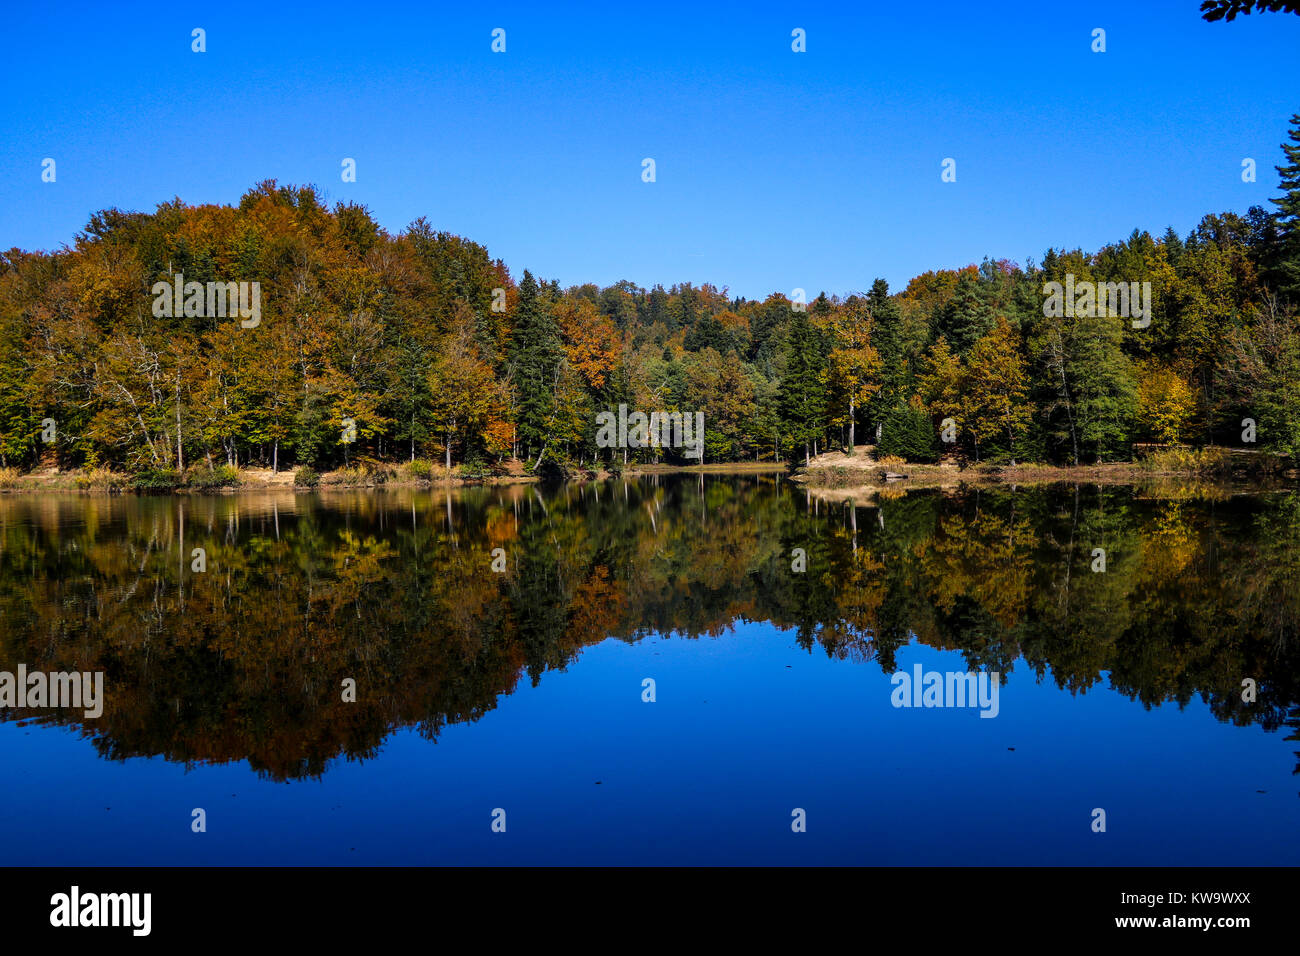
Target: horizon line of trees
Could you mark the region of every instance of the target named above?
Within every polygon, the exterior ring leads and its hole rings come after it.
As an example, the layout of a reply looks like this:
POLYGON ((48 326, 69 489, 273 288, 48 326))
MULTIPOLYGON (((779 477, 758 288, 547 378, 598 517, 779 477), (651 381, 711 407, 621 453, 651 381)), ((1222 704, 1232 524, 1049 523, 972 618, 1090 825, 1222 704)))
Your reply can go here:
POLYGON ((1300 451, 1300 116, 1292 116, 1276 209, 1208 215, 1184 238, 1170 228, 1159 239, 1141 230, 1096 252, 1049 248, 1040 264, 985 259, 979 266, 927 271, 895 294, 878 278, 863 295, 819 296, 805 305, 776 292, 762 301, 734 297, 710 284, 561 286, 524 271, 519 281, 480 244, 433 228, 423 217, 391 236, 357 203, 325 206, 316 188, 259 183, 235 207, 164 202, 151 214, 110 209, 95 213, 71 246, 51 253, 10 250, 0 255, 0 467, 109 467, 135 472, 256 465, 275 468, 438 459, 484 466, 518 457, 534 469, 679 459, 681 448, 602 449, 596 445, 597 413, 619 408, 704 413, 704 461, 805 460, 823 450, 874 441, 882 451, 913 461, 936 460, 941 447, 977 461, 1091 462, 1128 459, 1134 442, 1242 445, 1244 419, 1255 422, 1256 447, 1291 456, 1300 451), (1043 286, 1071 274, 1080 282, 1151 282, 1151 324, 1138 330, 1123 316, 1045 316, 1043 286), (155 317, 151 288, 179 274, 188 282, 260 282, 263 312, 256 328, 186 307, 155 317), (956 432, 951 446, 939 442, 945 419, 956 432))

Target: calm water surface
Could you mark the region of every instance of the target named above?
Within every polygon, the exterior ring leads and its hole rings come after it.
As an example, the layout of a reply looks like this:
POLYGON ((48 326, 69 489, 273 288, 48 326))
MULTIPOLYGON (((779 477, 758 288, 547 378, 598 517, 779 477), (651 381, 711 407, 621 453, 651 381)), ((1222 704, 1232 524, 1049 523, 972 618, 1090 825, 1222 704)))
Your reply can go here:
POLYGON ((851 506, 813 501, 784 478, 710 475, 569 486, 181 497, 0 497, 0 670, 103 671, 104 714, 14 708, 0 714, 0 864, 443 864, 447 863, 1300 864, 1300 642, 1300 494, 1083 488, 913 493, 851 506), (996 718, 969 707, 895 708, 891 675, 922 670, 1002 674, 996 718), (207 832, 191 831, 193 809, 206 811, 207 832), (1106 810, 1106 833, 1092 832, 1093 809, 1106 810), (1242 701, 1242 679, 1257 681, 1257 700, 1242 701), (205 549, 207 571, 192 571, 194 548, 205 549), (806 812, 806 833, 792 832, 793 810, 806 812), (506 833, 491 831, 495 809, 505 810, 506 833), (343 701, 344 680, 356 681, 356 702, 343 701))

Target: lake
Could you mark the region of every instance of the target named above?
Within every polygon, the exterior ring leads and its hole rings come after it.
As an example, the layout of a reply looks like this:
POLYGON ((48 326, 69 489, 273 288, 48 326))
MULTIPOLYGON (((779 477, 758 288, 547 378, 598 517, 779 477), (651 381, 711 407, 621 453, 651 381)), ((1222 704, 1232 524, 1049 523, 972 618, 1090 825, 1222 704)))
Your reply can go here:
POLYGON ((149 497, 7 496, 0 498, 0 671, 102 673, 102 712, 10 706, 0 714, 0 862, 7 864, 871 864, 1294 865, 1300 862, 1300 642, 1300 494, 1294 491, 1067 486, 898 492, 852 505, 821 500, 776 474, 652 476, 587 484, 149 497))

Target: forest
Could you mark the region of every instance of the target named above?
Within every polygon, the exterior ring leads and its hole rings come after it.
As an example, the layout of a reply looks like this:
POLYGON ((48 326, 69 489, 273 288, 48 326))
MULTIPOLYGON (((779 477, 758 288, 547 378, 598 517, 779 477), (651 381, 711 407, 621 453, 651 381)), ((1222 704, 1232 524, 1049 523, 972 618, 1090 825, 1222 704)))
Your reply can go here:
POLYGON ((713 284, 561 286, 524 270, 518 279, 483 246, 417 219, 396 236, 383 229, 364 206, 343 201, 328 209, 318 189, 261 182, 230 206, 163 202, 151 213, 104 209, 64 248, 50 252, 10 250, 0 255, 0 467, 7 472, 108 469, 176 485, 242 467, 323 469, 437 463, 482 475, 515 458, 525 471, 540 473, 653 461, 690 465, 675 448, 599 448, 596 416, 619 408, 704 413, 703 462, 803 461, 821 451, 870 443, 907 461, 934 461, 942 454, 978 462, 1094 463, 1131 459, 1135 443, 1236 446, 1295 456, 1300 441, 1300 113, 1291 118, 1275 209, 1206 215, 1185 238, 1170 228, 1157 237, 1141 229, 1096 251, 1048 248, 1040 263, 985 258, 979 265, 927 271, 894 292, 882 278, 848 296, 776 292, 761 301, 732 296, 713 284), (1150 282, 1150 321, 1145 328, 1107 312, 1045 315, 1044 286, 1073 282, 1150 282), (255 324, 186 304, 160 311, 153 288, 183 283, 257 283, 261 311, 255 324))

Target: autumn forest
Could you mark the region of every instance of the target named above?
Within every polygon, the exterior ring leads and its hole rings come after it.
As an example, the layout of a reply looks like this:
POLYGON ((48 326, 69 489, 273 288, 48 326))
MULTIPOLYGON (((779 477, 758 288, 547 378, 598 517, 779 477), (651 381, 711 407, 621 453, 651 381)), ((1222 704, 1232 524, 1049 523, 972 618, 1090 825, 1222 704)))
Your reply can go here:
POLYGON ((760 301, 734 297, 712 284, 572 286, 512 272, 478 243, 438 230, 423 217, 393 236, 356 203, 326 207, 318 190, 262 182, 230 206, 164 202, 153 212, 98 211, 70 246, 54 252, 9 251, 0 256, 0 465, 7 469, 111 469, 174 485, 220 468, 376 468, 430 461, 485 475, 512 458, 540 473, 649 461, 687 464, 673 448, 599 448, 595 415, 619 407, 704 412, 704 462, 804 460, 817 452, 869 442, 908 461, 934 461, 942 453, 976 461, 1098 462, 1129 459, 1134 442, 1243 446, 1243 420, 1254 422, 1256 448, 1293 456, 1300 448, 1300 121, 1294 116, 1276 209, 1208 215, 1186 236, 1140 230, 1098 250, 1048 249, 1039 263, 985 258, 978 266, 928 271, 893 292, 881 278, 850 296, 781 291, 760 301), (1044 316, 1044 285, 1068 276, 1079 282, 1150 282, 1153 312, 1147 328, 1110 315, 1044 316), (188 283, 260 283, 262 316, 255 327, 188 307, 159 318, 150 289, 179 275, 188 283), (956 426, 951 446, 939 443, 944 419, 956 426))

